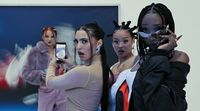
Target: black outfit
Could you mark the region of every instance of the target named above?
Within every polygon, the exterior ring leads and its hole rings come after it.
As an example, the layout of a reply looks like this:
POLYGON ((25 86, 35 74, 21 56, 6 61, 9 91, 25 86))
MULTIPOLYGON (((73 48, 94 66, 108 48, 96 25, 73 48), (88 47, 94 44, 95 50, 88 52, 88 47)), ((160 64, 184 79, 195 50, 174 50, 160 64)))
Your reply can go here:
POLYGON ((166 51, 162 50, 157 50, 153 53, 149 55, 141 64, 140 68, 139 68, 134 81, 132 88, 132 92, 129 104, 129 111, 186 111, 187 109, 187 103, 185 99, 185 91, 182 89, 184 88, 186 83, 187 83, 186 77, 189 72, 190 68, 191 67, 187 64, 180 62, 169 62, 169 59, 167 55, 170 54, 166 51))

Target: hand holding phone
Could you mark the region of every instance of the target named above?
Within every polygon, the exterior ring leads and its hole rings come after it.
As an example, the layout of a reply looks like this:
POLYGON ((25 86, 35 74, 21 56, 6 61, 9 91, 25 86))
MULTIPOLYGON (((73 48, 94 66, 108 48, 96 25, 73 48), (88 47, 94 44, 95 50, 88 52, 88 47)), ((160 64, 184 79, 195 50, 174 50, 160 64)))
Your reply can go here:
POLYGON ((57 62, 59 62, 61 60, 62 62, 62 60, 67 58, 66 50, 67 46, 65 42, 57 42, 56 44, 55 53, 57 62))

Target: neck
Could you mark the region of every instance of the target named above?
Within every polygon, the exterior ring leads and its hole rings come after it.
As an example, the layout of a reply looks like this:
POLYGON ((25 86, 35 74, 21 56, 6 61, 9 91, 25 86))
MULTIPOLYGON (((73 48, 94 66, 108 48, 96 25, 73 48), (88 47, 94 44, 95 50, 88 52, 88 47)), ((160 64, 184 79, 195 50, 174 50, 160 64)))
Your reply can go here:
POLYGON ((97 62, 101 61, 101 55, 94 55, 92 59, 92 63, 91 61, 92 64, 97 62))
POLYGON ((48 51, 49 55, 53 55, 54 53, 54 48, 52 47, 48 47, 48 51))
POLYGON ((124 57, 119 58, 119 62, 120 64, 132 57, 133 57, 133 54, 132 53, 124 57))
POLYGON ((88 65, 94 64, 101 61, 101 55, 94 55, 91 60, 85 61, 86 62, 83 64, 88 65))

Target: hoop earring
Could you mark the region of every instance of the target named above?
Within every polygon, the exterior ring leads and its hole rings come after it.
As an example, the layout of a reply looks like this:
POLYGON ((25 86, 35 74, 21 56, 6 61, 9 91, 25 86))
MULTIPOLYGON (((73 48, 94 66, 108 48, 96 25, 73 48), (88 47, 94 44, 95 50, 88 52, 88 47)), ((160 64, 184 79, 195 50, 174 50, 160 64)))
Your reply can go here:
POLYGON ((99 44, 96 48, 96 54, 100 54, 100 46, 99 44))

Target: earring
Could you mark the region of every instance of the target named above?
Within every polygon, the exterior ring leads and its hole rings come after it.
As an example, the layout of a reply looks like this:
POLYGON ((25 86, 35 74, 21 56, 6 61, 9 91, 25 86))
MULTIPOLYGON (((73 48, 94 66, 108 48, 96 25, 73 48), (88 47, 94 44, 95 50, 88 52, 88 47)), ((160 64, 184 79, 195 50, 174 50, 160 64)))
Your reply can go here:
POLYGON ((135 47, 135 44, 132 44, 132 51, 135 47))
POLYGON ((100 52, 100 46, 99 44, 96 48, 96 54, 99 54, 100 52))

